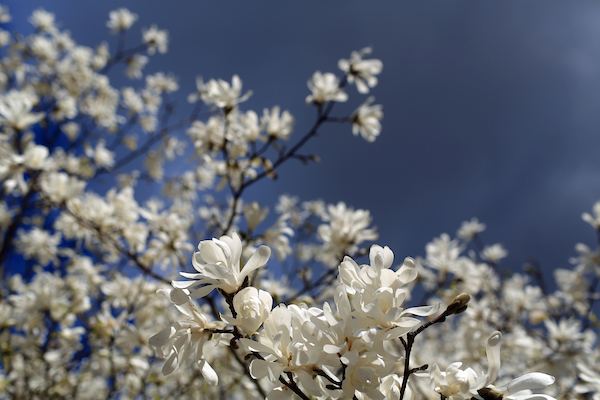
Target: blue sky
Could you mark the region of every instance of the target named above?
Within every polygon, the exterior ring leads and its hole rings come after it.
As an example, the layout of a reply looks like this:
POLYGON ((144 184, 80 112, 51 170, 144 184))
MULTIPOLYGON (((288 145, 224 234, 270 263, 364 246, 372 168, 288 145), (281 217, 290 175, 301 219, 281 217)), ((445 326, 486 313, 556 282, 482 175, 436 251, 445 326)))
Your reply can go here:
MULTIPOLYGON (((94 45, 105 39, 115 48, 115 39, 105 26, 109 10, 125 6, 140 16, 132 30, 132 43, 139 39, 141 29, 154 23, 170 32, 169 54, 152 58, 148 71, 170 71, 179 77, 182 98, 195 89, 195 75, 230 80, 233 74, 239 74, 245 87, 255 93, 241 108, 260 110, 279 104, 296 116, 296 138, 308 130, 314 120, 314 110, 304 105, 307 80, 315 70, 338 73, 336 61, 365 46, 374 46, 373 56, 384 62, 379 86, 371 92, 384 107, 383 132, 374 144, 353 136, 348 125, 329 125, 305 152, 319 155, 322 162, 308 166, 293 162, 282 168, 279 181, 260 184, 250 190, 248 200, 273 201, 279 193, 295 194, 306 200, 321 198, 328 202, 345 201, 353 207, 370 209, 380 233, 379 244, 391 246, 398 258, 423 254, 425 243, 443 232, 454 234, 461 221, 476 217, 487 224, 484 242, 502 242, 511 254, 502 266, 518 271, 529 253, 548 269, 567 267, 575 242, 594 243, 596 233, 579 218, 600 196, 600 3, 590 1, 566 2, 553 0, 485 2, 473 0, 457 2, 397 1, 393 2, 325 1, 308 3, 295 1, 219 2, 130 0, 97 2, 70 0, 17 0, 6 2, 13 16, 12 30, 30 31, 26 18, 38 6, 53 12, 78 43, 94 45)), ((340 116, 351 112, 365 98, 350 87, 350 101, 333 113, 340 116)))

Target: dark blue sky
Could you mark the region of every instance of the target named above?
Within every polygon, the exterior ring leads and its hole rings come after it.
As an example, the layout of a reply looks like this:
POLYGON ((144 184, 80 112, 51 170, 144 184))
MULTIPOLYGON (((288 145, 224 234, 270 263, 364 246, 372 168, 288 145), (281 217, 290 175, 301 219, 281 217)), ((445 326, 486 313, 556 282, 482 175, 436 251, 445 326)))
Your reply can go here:
MULTIPOLYGON (((556 0, 484 2, 478 0, 454 2, 397 1, 393 2, 325 1, 309 3, 296 1, 148 1, 15 0, 6 2, 13 16, 12 30, 29 31, 26 17, 38 6, 53 12, 78 43, 94 45, 105 39, 115 48, 115 39, 105 26, 109 10, 124 6, 139 15, 131 38, 138 41, 141 29, 154 23, 170 32, 169 54, 152 58, 148 71, 171 71, 179 77, 182 97, 195 89, 195 76, 227 79, 237 73, 254 96, 241 107, 258 111, 279 104, 296 116, 296 138, 306 131, 314 121, 314 110, 302 103, 309 92, 305 83, 315 70, 338 73, 337 59, 348 57, 351 51, 370 45, 384 64, 379 86, 371 92, 384 107, 383 133, 374 144, 351 135, 349 126, 330 125, 306 150, 319 155, 323 162, 305 167, 298 162, 286 165, 279 181, 260 184, 250 190, 248 199, 273 199, 280 193, 298 194, 305 200, 321 197, 329 203, 342 200, 355 207, 370 209, 380 233, 379 243, 392 247, 398 259, 424 253, 424 244, 444 231, 453 235, 461 222, 475 216, 488 225, 483 241, 504 243, 511 255, 502 265, 518 271, 529 253, 548 268, 566 267, 576 241, 594 244, 595 232, 579 218, 600 196, 600 3, 593 1, 564 2, 556 0)), ((364 98, 350 87, 350 101, 333 113, 340 116, 351 112, 364 98)))

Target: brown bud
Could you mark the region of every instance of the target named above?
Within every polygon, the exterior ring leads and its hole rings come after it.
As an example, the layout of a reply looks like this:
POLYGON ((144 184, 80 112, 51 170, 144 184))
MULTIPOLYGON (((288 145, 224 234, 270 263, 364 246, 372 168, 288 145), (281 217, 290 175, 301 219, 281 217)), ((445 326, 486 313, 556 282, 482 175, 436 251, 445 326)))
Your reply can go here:
POLYGON ((480 396, 485 400, 502 400, 503 398, 503 394, 491 388, 482 388, 477 391, 480 396))
POLYGON ((467 308, 468 303, 471 297, 468 293, 462 293, 457 296, 454 299, 448 307, 446 311, 447 315, 455 314, 459 314, 465 311, 467 308))

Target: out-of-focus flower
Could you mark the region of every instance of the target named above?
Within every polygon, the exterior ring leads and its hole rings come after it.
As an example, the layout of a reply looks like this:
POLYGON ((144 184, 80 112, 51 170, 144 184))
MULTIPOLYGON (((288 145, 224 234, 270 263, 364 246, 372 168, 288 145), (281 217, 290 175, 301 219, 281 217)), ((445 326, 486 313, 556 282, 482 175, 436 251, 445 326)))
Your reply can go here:
POLYGON ((55 22, 55 14, 48 12, 43 9, 36 9, 29 18, 29 22, 37 29, 41 31, 51 33, 56 31, 55 22))
POLYGON ((14 90, 12 90, 0 97, 0 123, 21 131, 38 122, 44 117, 44 113, 33 113, 31 112, 37 100, 36 96, 26 92, 14 90))
POLYGON ((111 29, 111 33, 116 33, 120 31, 125 31, 129 29, 133 23, 137 20, 138 16, 137 14, 131 13, 128 9, 124 8, 120 8, 110 12, 109 15, 109 19, 106 23, 107 27, 111 29))
POLYGON ((167 30, 159 30, 156 25, 152 25, 149 29, 143 29, 142 34, 143 39, 144 43, 148 46, 148 54, 153 55, 157 51, 162 54, 166 53, 167 51, 169 41, 168 32, 167 30))
POLYGON ((252 91, 248 91, 243 95, 241 95, 242 86, 242 82, 238 75, 233 75, 231 85, 227 82, 221 79, 217 80, 212 79, 205 84, 203 82, 202 77, 198 77, 196 81, 198 90, 197 94, 188 95, 188 101, 193 102, 197 101, 200 97, 206 104, 213 104, 222 109, 227 113, 235 108, 238 104, 247 100, 252 95, 252 91))
POLYGON ((381 61, 377 59, 373 59, 363 60, 363 56, 372 53, 372 47, 366 47, 359 51, 353 51, 351 54, 350 59, 343 59, 339 60, 338 67, 345 72, 349 83, 356 83, 357 89, 359 92, 365 94, 369 92, 369 88, 372 88, 376 86, 378 81, 376 75, 381 73, 383 65, 381 61))
POLYGON ((275 106, 269 111, 268 109, 264 109, 261 121, 267 133, 271 137, 285 140, 289 140, 291 134, 293 130, 294 120, 293 116, 286 110, 280 114, 280 106, 275 106))
POLYGON ((328 101, 346 102, 348 96, 340 86, 339 79, 332 73, 327 73, 323 74, 319 71, 316 71, 308 82, 308 86, 312 93, 312 94, 306 97, 305 102, 307 104, 313 102, 318 105, 320 105, 328 101))
POLYGON ((484 223, 480 223, 477 218, 473 218, 469 221, 463 221, 460 227, 457 232, 457 237, 458 237, 468 242, 474 239, 478 234, 482 232, 486 229, 486 225, 484 223))
POLYGON ((508 254, 507 250, 500 244, 494 244, 489 246, 485 246, 481 253, 481 258, 491 263, 496 264, 502 259, 506 257, 508 254))
POLYGON ((592 210, 593 214, 594 215, 588 214, 590 213, 584 212, 582 215, 582 219, 586 222, 590 224, 594 229, 599 230, 600 230, 600 201, 595 203, 592 210))
POLYGON ((383 117, 382 105, 377 105, 371 106, 370 104, 376 99, 373 97, 369 97, 353 114, 350 118, 352 123, 352 131, 355 136, 359 134, 368 142, 374 142, 381 131, 381 120, 383 117))

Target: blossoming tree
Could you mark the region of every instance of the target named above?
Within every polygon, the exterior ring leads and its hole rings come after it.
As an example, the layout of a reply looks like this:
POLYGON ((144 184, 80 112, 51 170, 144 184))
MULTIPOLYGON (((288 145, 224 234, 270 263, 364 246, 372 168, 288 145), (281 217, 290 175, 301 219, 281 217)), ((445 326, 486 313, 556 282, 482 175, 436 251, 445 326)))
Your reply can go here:
MULTIPOLYGON (((142 44, 129 46, 126 35, 138 17, 124 8, 111 12, 106 26, 118 37, 114 51, 105 42, 94 48, 77 45, 67 32, 57 28, 53 14, 39 9, 29 18, 36 31, 27 37, 0 30, 0 313, 0 397, 26 399, 70 398, 85 399, 119 398, 418 399, 600 399, 600 355, 597 344, 598 322, 594 313, 600 270, 600 250, 578 243, 572 269, 555 270, 556 291, 549 291, 539 268, 532 263, 521 273, 509 273, 499 265, 508 252, 500 245, 483 243, 484 224, 475 219, 463 223, 454 237, 444 233, 425 246, 425 256, 395 261, 391 248, 372 243, 378 238, 368 210, 281 195, 271 216, 267 205, 245 201, 247 188, 277 176, 281 164, 316 159, 303 153, 304 145, 330 122, 350 124, 352 133, 372 142, 380 135, 383 112, 372 96, 358 102, 352 115, 335 115, 336 103, 367 94, 377 85, 383 62, 370 57, 369 47, 338 61, 339 72, 316 72, 309 79, 305 102, 315 108, 315 122, 307 132, 294 132, 293 114, 275 105, 259 113, 241 108, 252 92, 242 90, 242 80, 235 74, 230 81, 199 78, 190 96, 191 114, 177 120, 172 94, 180 88, 174 76, 162 73, 143 74, 150 55, 168 50, 168 33, 155 26, 142 30, 142 44), (193 150, 182 171, 166 177, 165 164, 183 157, 186 144, 193 150), (130 85, 117 89, 108 80, 117 65, 122 65, 130 85), (141 198, 139 181, 161 187, 162 197, 141 198), (290 272, 281 274, 284 263, 290 272)), ((582 218, 600 233, 600 202, 582 218)), ((0 24, 11 20, 7 7, 0 7, 0 24)))

